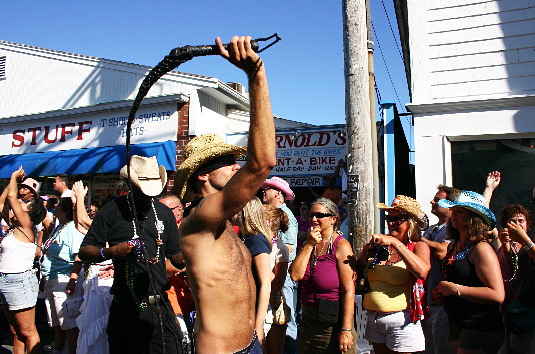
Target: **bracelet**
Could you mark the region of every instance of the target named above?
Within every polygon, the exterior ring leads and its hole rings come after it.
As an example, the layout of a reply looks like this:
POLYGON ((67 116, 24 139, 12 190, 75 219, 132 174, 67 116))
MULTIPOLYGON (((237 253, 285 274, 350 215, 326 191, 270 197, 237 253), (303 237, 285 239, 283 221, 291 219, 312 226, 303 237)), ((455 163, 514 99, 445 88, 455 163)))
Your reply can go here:
POLYGON ((351 332, 352 330, 353 329, 341 328, 340 331, 346 331, 351 332))
POLYGON ((458 297, 462 296, 461 295, 460 290, 460 284, 457 284, 457 287, 456 292, 458 297))
POLYGON ((535 243, 533 241, 529 241, 531 242, 525 244, 524 246, 528 251, 533 248, 534 245, 535 247, 535 243))
POLYGON ((104 254, 104 248, 101 248, 100 253, 101 256, 104 261, 108 260, 107 259, 104 254))
POLYGON ((401 244, 397 247, 395 248, 397 248, 397 252, 400 253, 402 253, 406 247, 403 243, 399 243, 401 244))

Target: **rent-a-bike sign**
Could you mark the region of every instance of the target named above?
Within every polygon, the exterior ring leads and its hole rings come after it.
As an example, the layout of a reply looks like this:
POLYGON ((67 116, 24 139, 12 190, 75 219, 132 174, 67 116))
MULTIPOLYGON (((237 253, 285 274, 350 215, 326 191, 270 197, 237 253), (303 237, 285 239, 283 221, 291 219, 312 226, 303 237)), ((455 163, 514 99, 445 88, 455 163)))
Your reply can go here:
POLYGON ((309 130, 276 132, 277 158, 277 164, 272 170, 271 175, 282 176, 311 175, 328 175, 333 173, 337 164, 340 159, 345 159, 346 155, 346 143, 345 130, 340 129, 332 130, 309 130))

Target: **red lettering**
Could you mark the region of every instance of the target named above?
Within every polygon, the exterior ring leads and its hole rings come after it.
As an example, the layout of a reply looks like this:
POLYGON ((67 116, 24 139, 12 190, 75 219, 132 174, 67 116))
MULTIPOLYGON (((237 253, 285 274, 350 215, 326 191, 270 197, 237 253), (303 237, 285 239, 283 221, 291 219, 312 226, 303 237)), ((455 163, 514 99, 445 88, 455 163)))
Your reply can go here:
POLYGON ((338 145, 342 145, 342 146, 346 144, 346 137, 345 137, 343 132, 338 132, 338 135, 336 141, 335 139, 335 144, 338 145))
POLYGON ((32 141, 31 139, 30 145, 34 145, 38 144, 36 142, 37 132, 40 131, 41 131, 41 127, 38 127, 34 128, 28 128, 28 132, 32 132, 32 141))
POLYGON ((312 165, 316 165, 318 164, 317 159, 316 157, 310 157, 309 164, 312 165))
POLYGON ((21 130, 16 130, 13 132, 13 136, 12 147, 21 147, 24 143, 24 138, 25 130, 23 129, 19 129, 21 130), (17 140, 18 142, 18 143, 16 142, 17 140))
POLYGON ((276 135, 276 143, 278 148, 280 149, 284 148, 284 145, 282 144, 284 136, 280 135, 276 135))
POLYGON ((301 135, 295 139, 294 144, 295 147, 301 147, 305 144, 306 140, 306 136, 305 135, 301 135))
POLYGON ((320 132, 319 135, 319 139, 317 143, 317 146, 326 146, 330 141, 330 134, 325 132, 320 132))
POLYGON ((314 141, 311 145, 310 141, 313 134, 312 133, 308 133, 306 134, 307 136, 307 140, 306 142, 305 147, 316 146, 316 141, 314 141))
POLYGON ((290 164, 291 158, 278 158, 277 161, 277 166, 288 166, 290 164))
POLYGON ((66 124, 61 124, 61 135, 60 142, 65 142, 66 140, 66 135, 72 135, 72 129, 67 129, 76 125, 73 123, 64 123, 66 124))
POLYGON ((303 165, 304 164, 301 158, 298 158, 295 164, 296 165, 303 165))
POLYGON ((286 143, 287 145, 288 143, 289 147, 293 147, 294 141, 290 135, 285 135, 284 138, 284 148, 286 148, 286 143))
POLYGON ((51 144, 55 142, 56 142, 57 138, 58 129, 58 125, 56 125, 55 128, 55 136, 53 140, 49 139, 48 135, 49 135, 50 130, 50 126, 45 126, 44 129, 44 142, 47 144, 51 144))
POLYGON ((90 127, 84 129, 83 126, 86 125, 92 125, 92 121, 85 121, 83 122, 79 122, 79 124, 78 135, 77 140, 83 140, 83 138, 82 133, 87 132, 85 133, 90 133, 90 127))

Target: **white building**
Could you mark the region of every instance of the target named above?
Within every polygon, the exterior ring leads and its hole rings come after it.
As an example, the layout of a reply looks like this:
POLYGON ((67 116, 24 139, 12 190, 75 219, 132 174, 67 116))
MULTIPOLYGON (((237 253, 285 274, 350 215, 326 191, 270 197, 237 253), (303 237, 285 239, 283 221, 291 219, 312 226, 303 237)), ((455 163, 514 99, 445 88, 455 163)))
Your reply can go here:
POLYGON ((487 173, 496 170, 502 172, 502 182, 495 192, 490 206, 499 217, 502 206, 514 203, 530 206, 535 179, 535 47, 535 0, 454 0, 445 2, 437 0, 394 0, 412 99, 407 106, 414 116, 414 132, 417 198, 429 213, 429 202, 435 194, 437 185, 441 183, 480 192, 484 190, 487 173))
MULTIPOLYGON (((29 176, 54 176, 60 173, 75 175, 81 174, 114 173, 125 163, 124 146, 126 142, 126 119, 141 82, 151 67, 47 49, 4 41, 0 41, 0 156, 0 178, 10 177, 12 171, 22 163, 29 176)), ((168 171, 174 171, 182 161, 181 152, 185 144, 194 136, 212 132, 218 133, 227 141, 227 134, 249 130, 249 99, 241 84, 226 84, 215 78, 175 71, 171 71, 154 84, 138 110, 132 132, 133 154, 155 154, 168 171)), ((310 125, 276 118, 276 127, 286 129, 310 125)))

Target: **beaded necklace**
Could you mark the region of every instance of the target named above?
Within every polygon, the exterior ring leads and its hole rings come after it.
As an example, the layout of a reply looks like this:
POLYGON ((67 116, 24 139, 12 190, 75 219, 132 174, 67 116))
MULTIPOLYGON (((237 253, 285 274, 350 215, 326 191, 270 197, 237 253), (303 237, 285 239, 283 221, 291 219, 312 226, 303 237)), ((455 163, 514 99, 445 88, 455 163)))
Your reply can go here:
POLYGON ((1 244, 2 240, 10 234, 11 231, 12 233, 15 227, 13 224, 6 230, 6 232, 1 235, 0 236, 0 242, 1 244))
POLYGON ((516 242, 511 241, 510 243, 511 249, 511 264, 513 268, 513 272, 512 276, 508 279, 504 279, 505 282, 511 282, 515 277, 517 273, 518 269, 518 251, 517 247, 516 242))
POLYGON ((324 249, 326 244, 330 244, 331 241, 333 237, 334 233, 329 237, 329 239, 323 245, 319 253, 316 253, 316 246, 314 246, 314 256, 315 256, 313 260, 313 264, 311 265, 315 266, 317 262, 317 261, 324 249))
POLYGON ((136 295, 133 281, 135 277, 134 270, 135 272, 135 263, 145 263, 148 265, 153 265, 159 262, 160 252, 160 247, 163 243, 161 236, 164 230, 164 225, 163 221, 159 220, 154 204, 154 200, 151 200, 151 205, 155 218, 155 227, 157 232, 156 243, 156 254, 154 258, 148 260, 145 256, 145 248, 138 234, 136 224, 136 220, 130 198, 127 197, 128 204, 132 216, 133 234, 134 234, 131 240, 127 241, 127 243, 133 246, 134 255, 135 255, 134 259, 126 262, 126 275, 127 285, 135 303, 142 312, 148 307, 147 303, 139 301, 136 295))
POLYGON ((472 245, 470 242, 466 242, 461 245, 461 247, 457 248, 457 241, 455 241, 453 245, 442 262, 441 265, 441 272, 444 278, 446 278, 446 268, 452 264, 455 260, 464 259, 468 254, 472 245))

